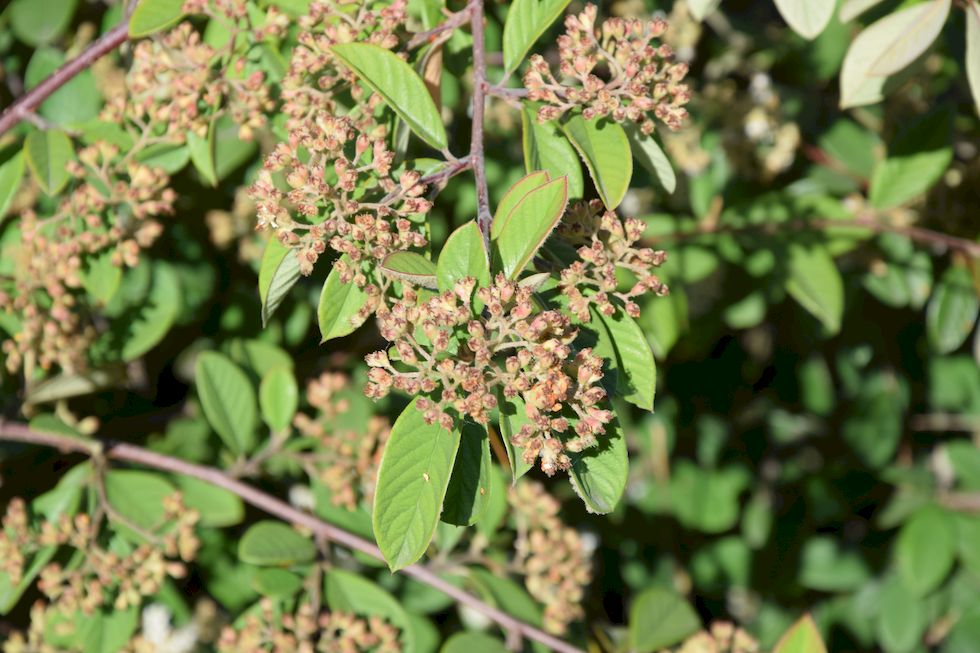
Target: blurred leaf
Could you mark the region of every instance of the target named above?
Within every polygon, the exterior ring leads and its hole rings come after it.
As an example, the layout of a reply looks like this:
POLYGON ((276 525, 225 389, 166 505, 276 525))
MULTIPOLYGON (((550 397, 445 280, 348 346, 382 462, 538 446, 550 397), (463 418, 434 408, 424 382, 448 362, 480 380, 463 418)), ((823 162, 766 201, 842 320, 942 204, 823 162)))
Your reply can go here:
POLYGON ((447 138, 440 114, 423 81, 411 67, 394 53, 379 46, 367 43, 341 43, 331 47, 332 52, 377 93, 382 97, 390 108, 411 128, 413 132, 434 148, 441 150, 447 148, 447 138))
POLYGON ((980 112, 980 3, 976 0, 969 0, 966 9, 966 42, 965 65, 969 84, 978 115, 980 112))
POLYGON ((936 286, 927 307, 926 320, 926 330, 929 342, 934 351, 943 354, 952 352, 961 347, 974 328, 980 308, 980 301, 970 275, 965 267, 954 265, 948 269, 936 286))
POLYGON ((844 306, 844 293, 842 279, 834 261, 825 249, 817 247, 805 247, 798 245, 790 245, 788 255, 789 275, 786 280, 786 289, 795 300, 822 323, 829 333, 836 333, 840 330, 844 306))
POLYGON ((158 262, 152 266, 152 278, 148 296, 144 299, 143 303, 129 320, 121 325, 126 331, 120 352, 122 360, 127 362, 135 360, 149 351, 164 339, 177 319, 181 306, 181 285, 176 273, 169 264, 158 262))
POLYGON ((703 469, 688 461, 677 461, 672 472, 670 490, 671 500, 675 516, 686 528, 693 528, 706 533, 721 533, 731 528, 738 522, 739 508, 739 496, 747 485, 748 480, 742 469, 732 467, 715 470, 703 469))
POLYGON ((398 251, 388 255, 380 265, 380 270, 390 278, 406 281, 418 286, 433 289, 438 288, 436 264, 419 254, 406 251, 398 251))
POLYGON ((51 42, 64 33, 71 23, 74 16, 78 0, 14 0, 9 5, 8 14, 13 32, 20 40, 30 46, 35 47, 51 42))
POLYGON ((251 525, 238 543, 238 556, 243 562, 261 566, 289 566, 295 564, 310 562, 316 557, 316 547, 312 541, 285 523, 271 520, 264 520, 251 525))
POLYGON ((895 40, 888 44, 887 48, 872 65, 869 74, 879 76, 885 76, 896 73, 911 63, 921 55, 937 37, 941 31, 949 14, 952 0, 929 0, 925 8, 917 12, 918 20, 908 26, 895 40))
POLYGON ((131 38, 145 37, 171 26, 178 22, 183 17, 183 0, 140 0, 130 19, 129 26, 129 34, 131 38))
POLYGON ((650 653, 673 646, 701 629, 701 621, 698 615, 685 599, 668 589, 660 587, 651 587, 640 594, 634 601, 630 609, 629 628, 630 650, 640 653, 650 653))
POLYGON ((201 527, 214 528, 221 528, 241 523, 244 517, 245 511, 242 499, 237 495, 229 491, 194 477, 179 475, 175 475, 173 480, 180 492, 184 505, 189 508, 197 511, 201 517, 198 523, 201 527))
MULTIPOLYGON (((322 343, 328 340, 350 334, 360 326, 368 317, 360 312, 369 299, 364 289, 360 288, 353 282, 346 283, 342 281, 340 272, 336 264, 331 270, 323 286, 318 305, 317 314, 322 343)), ((350 267, 354 267, 345 254, 340 260, 350 267)))
POLYGON ((832 17, 837 5, 836 0, 774 0, 777 8, 782 16, 793 30, 798 34, 809 40, 813 40, 826 28, 832 17))
POLYGON ((393 624, 401 630, 400 642, 405 653, 411 653, 416 650, 415 633, 408 614, 399 602, 386 591, 374 583, 352 572, 334 568, 328 572, 325 581, 325 598, 331 610, 355 614, 364 617, 381 617, 393 624))
MULTIPOLYGON (((117 513, 142 530, 152 532, 164 524, 166 520, 166 512, 163 504, 165 499, 175 494, 175 487, 162 476, 156 473, 132 470, 110 470, 105 475, 104 481, 106 496, 109 503, 117 513)), ((142 541, 140 536, 124 526, 117 525, 117 529, 142 541)))
POLYGON ((522 273, 531 259, 542 246, 564 214, 568 199, 568 187, 567 178, 561 177, 544 184, 530 191, 516 204, 507 217, 499 232, 496 242, 500 271, 508 278, 515 279, 522 273))
POLYGON ((256 398, 252 386, 244 372, 227 357, 217 352, 209 351, 200 354, 197 359, 195 376, 199 395, 205 415, 211 425, 231 451, 239 455, 249 453, 255 447, 255 429, 257 425, 256 398))
POLYGON ((632 175, 632 165, 633 159, 626 133, 618 123, 600 118, 588 121, 576 114, 563 125, 564 131, 586 165, 598 193, 607 209, 614 210, 622 201, 628 189, 632 175))
POLYGON ((926 192, 940 179, 952 160, 953 154, 949 139, 952 117, 952 113, 946 109, 933 112, 910 124, 889 148, 889 157, 877 164, 872 177, 869 192, 869 200, 876 208, 887 209, 900 205, 926 192))
POLYGON ((582 198, 584 190, 584 182, 578 155, 564 134, 556 121, 549 121, 543 124, 538 123, 533 103, 524 103, 521 110, 522 132, 522 143, 525 165, 525 171, 531 175, 538 171, 545 171, 552 179, 564 175, 568 176, 569 196, 573 198, 582 198))
POLYGON ((274 237, 268 240, 262 259, 259 274, 259 291, 261 306, 262 327, 266 327, 269 320, 281 304, 300 277, 300 268, 295 250, 282 245, 278 239, 274 237))
POLYGON ((956 543, 955 523, 950 516, 936 506, 928 506, 921 509, 907 522, 903 526, 897 538, 895 554, 900 576, 905 587, 916 597, 924 596, 939 586, 953 566, 956 543))
POLYGON ((507 653, 508 649, 501 641, 484 633, 468 631, 454 634, 442 646, 439 653, 507 653))
POLYGON ((561 14, 570 0, 516 0, 509 5, 503 31, 503 53, 505 74, 517 69, 532 46, 561 14))
POLYGON ((811 616, 806 614, 789 629, 780 639, 772 653, 826 653, 826 647, 811 616))
POLYGON ((449 433, 437 423, 426 425, 416 399, 406 407, 393 425, 380 465, 375 496, 372 523, 377 542, 392 571, 396 571, 417 561, 427 548, 437 525, 459 445, 460 433, 449 433))
POLYGON ((840 545, 833 538, 818 536, 808 540, 804 546, 801 561, 799 579, 800 585, 806 588, 819 591, 840 593, 859 590, 869 579, 869 571, 864 561, 858 553, 853 551, 842 551, 840 545))
POLYGON ((56 130, 32 131, 25 140, 24 149, 27 164, 40 187, 47 195, 52 196, 60 193, 69 180, 68 163, 75 159, 74 151, 71 141, 63 131, 56 130))
POLYGON ((870 178, 874 170, 876 159, 876 153, 882 146, 881 140, 875 133, 860 126, 856 123, 846 118, 841 118, 834 122, 829 129, 820 136, 819 143, 820 148, 851 172, 865 179, 870 178))
POLYGON ((688 5, 689 10, 696 20, 701 21, 716 9, 720 4, 722 0, 689 0, 688 5))
POLYGON ((80 271, 82 284, 86 291, 95 302, 103 305, 108 304, 120 286, 122 278, 122 266, 113 264, 114 249, 110 248, 102 252, 85 257, 84 267, 80 271))
POLYGON ((880 593, 877 626, 877 638, 884 650, 890 653, 909 653, 914 650, 927 626, 926 617, 921 605, 897 577, 892 577, 883 585, 880 593))
POLYGON ((881 0, 842 0, 839 16, 841 21, 847 22, 855 18, 869 9, 883 1, 881 0))
POLYGON ((481 516, 489 502, 491 489, 489 476, 491 463, 491 456, 486 428, 478 424, 464 423, 461 431, 459 447, 445 497, 441 520, 447 523, 460 526, 468 526, 474 524, 481 516))
POLYGON ((214 125, 212 124, 206 137, 200 136, 194 132, 189 131, 186 136, 190 158, 192 163, 205 182, 216 188, 218 184, 218 179, 215 167, 215 140, 214 125))
POLYGON ((598 444, 579 453, 571 454, 572 466, 568 473, 573 489, 583 501, 588 512, 598 514, 607 514, 615 509, 625 489, 629 471, 629 460, 625 439, 617 416, 605 426, 605 434, 598 438, 598 444))
POLYGON ((283 569, 273 568, 264 568, 256 571, 251 580, 252 587, 263 596, 276 597, 287 597, 295 595, 303 586, 303 578, 292 572, 283 569))
POLYGON ((265 374, 260 385, 259 402, 263 419, 273 432, 281 432, 288 429, 297 410, 299 399, 299 393, 295 377, 290 369, 284 368, 277 368, 265 374))
POLYGON ((0 166, 0 223, 1 223, 20 187, 21 182, 23 178, 25 165, 25 157, 22 151, 19 151, 0 166))
MULTIPOLYGON (((40 106, 38 113, 56 126, 77 127, 97 117, 102 104, 102 97, 97 86, 95 76, 91 70, 87 69, 80 72, 51 94, 40 106)), ((25 89, 32 89, 65 63, 65 55, 59 50, 47 47, 41 47, 36 50, 31 58, 24 76, 25 89)))

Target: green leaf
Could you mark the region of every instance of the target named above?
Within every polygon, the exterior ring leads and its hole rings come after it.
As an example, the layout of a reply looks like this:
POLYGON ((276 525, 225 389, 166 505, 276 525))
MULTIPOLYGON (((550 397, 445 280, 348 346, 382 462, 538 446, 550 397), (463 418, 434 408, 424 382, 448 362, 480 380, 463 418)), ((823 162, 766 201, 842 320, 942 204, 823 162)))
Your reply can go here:
POLYGON ((949 10, 950 0, 931 0, 889 14, 863 30, 851 44, 843 61, 840 77, 840 106, 845 109, 880 102, 887 89, 898 82, 889 76, 905 67, 926 50, 938 34, 949 10))
POLYGON ((316 557, 316 547, 312 541, 287 524, 272 520, 264 520, 254 524, 244 534, 238 544, 238 556, 241 561, 260 566, 286 566, 310 562, 316 557))
POLYGON ((155 143, 139 151, 134 158, 139 162, 154 168, 159 168, 171 175, 175 174, 184 168, 190 159, 189 147, 185 144, 175 143, 155 143))
POLYGON ((186 136, 191 162, 204 180, 213 187, 217 187, 218 179, 215 167, 215 154, 214 125, 210 126, 207 137, 202 137, 189 130, 186 136))
POLYGON ((524 462, 523 449, 513 444, 511 439, 521 428, 525 424, 529 423, 524 402, 519 396, 509 399, 505 399, 502 394, 498 396, 500 434, 506 450, 512 474, 512 479, 514 483, 531 469, 533 465, 524 462))
POLYGON ((178 22, 182 18, 184 0, 140 0, 130 19, 129 28, 129 34, 131 38, 137 38, 147 36, 171 26, 178 22))
POLYGON ((480 632, 466 631, 456 633, 449 638, 440 649, 440 653, 507 653, 508 649, 501 641, 487 634, 480 632))
POLYGON ((517 69, 532 46, 562 13, 571 0, 515 0, 509 7, 503 30, 503 52, 505 73, 509 73, 517 69))
POLYGON ((182 499, 186 506, 197 511, 200 516, 199 525, 208 528, 221 528, 241 523, 244 517, 245 509, 242 499, 236 494, 195 477, 176 475, 173 480, 181 493, 182 499))
POLYGON ((579 158, 574 148, 565 136, 557 122, 553 120, 542 124, 537 121, 534 103, 524 103, 521 110, 522 130, 522 143, 526 172, 532 174, 536 171, 545 171, 552 179, 564 175, 568 177, 570 198, 582 198, 584 191, 584 183, 579 158))
POLYGON ((282 245, 278 238, 273 237, 268 242, 264 251, 259 273, 259 291, 261 307, 262 327, 266 327, 269 320, 281 304, 300 277, 300 267, 295 250, 282 245))
POLYGON ((578 115, 568 120, 563 126, 564 131, 586 165, 600 197, 607 209, 613 210, 620 204, 628 189, 632 175, 632 156, 629 141, 623 128, 617 123, 604 119, 596 119, 587 121, 578 115))
POLYGON ((439 291, 450 291, 457 281, 466 277, 472 277, 476 279, 478 287, 488 287, 491 281, 488 255, 480 229, 475 221, 470 221, 455 230, 448 238, 439 256, 436 272, 439 291))
POLYGON ((927 617, 920 601, 909 592, 899 578, 893 577, 883 585, 878 599, 877 612, 877 638, 884 650, 890 653, 911 653, 916 647, 927 626, 927 617))
POLYGON ((707 533, 721 533, 731 528, 737 523, 739 514, 739 496, 749 482, 741 468, 703 469, 686 460, 680 460, 673 466, 670 482, 670 499, 675 517, 684 527, 707 533))
POLYGON ((947 270, 935 288, 927 306, 926 319, 926 333, 930 344, 934 351, 943 354, 953 352, 961 346, 969 336, 976 322, 980 305, 969 271, 963 266, 954 265, 947 270))
POLYGON ((919 510, 903 526, 896 541, 895 555, 900 577, 905 587, 916 597, 922 597, 938 587, 951 570, 955 561, 956 541, 955 523, 950 515, 935 506, 930 505, 919 510))
POLYGON ((69 180, 69 174, 67 168, 69 162, 74 160, 75 156, 71 141, 63 131, 58 130, 32 131, 25 140, 24 149, 27 164, 38 184, 45 193, 50 196, 56 195, 62 190, 69 180))
POLYGON ((332 568, 328 573, 325 580, 325 598, 331 611, 350 613, 365 617, 381 617, 401 630, 400 642, 405 653, 413 653, 416 649, 415 629, 408 614, 400 602, 388 592, 373 582, 357 574, 338 568, 332 568))
POLYGON ((614 416, 613 420, 607 424, 605 434, 598 437, 598 444, 580 453, 572 454, 572 466, 568 473, 573 487, 590 513, 607 514, 615 508, 623 493, 628 478, 629 464, 626 444, 618 418, 614 416))
POLYGON ((773 653, 827 653, 827 649, 811 616, 806 614, 792 626, 780 639, 774 648, 773 653))
POLYGON ((256 404, 255 394, 247 376, 237 365, 224 355, 217 352, 208 351, 200 354, 197 359, 195 376, 199 395, 205 415, 211 425, 231 451, 239 455, 249 453, 255 445, 255 429, 257 425, 256 404))
POLYGON ((459 448, 446 494, 441 518, 444 522, 460 526, 472 525, 479 519, 490 500, 490 473, 491 459, 488 435, 485 427, 478 424, 465 423, 461 431, 459 448))
MULTIPOLYGON (((108 502, 117 513, 142 530, 152 532, 166 523, 166 512, 163 504, 165 499, 177 493, 174 486, 161 475, 149 472, 130 470, 111 470, 105 474, 105 489, 108 502)), ((142 539, 127 528, 116 526, 120 530, 138 540, 142 539)))
POLYGON ((19 151, 0 166, 0 221, 1 223, 19 188, 24 175, 25 159, 23 152, 19 151))
POLYGON ((103 305, 108 304, 120 286, 122 278, 122 267, 113 264, 112 260, 114 252, 110 248, 102 252, 85 258, 85 265, 80 271, 82 285, 95 302, 103 305))
POLYGON ((529 192, 542 186, 551 180, 549 173, 543 170, 538 170, 529 173, 509 188, 501 199, 494 214, 491 226, 491 239, 496 240, 510 215, 514 209, 529 192))
POLYGON ((594 353, 609 361, 608 370, 616 375, 616 392, 623 396, 626 400, 644 410, 653 411, 656 386, 656 365, 652 350, 641 328, 623 309, 619 309, 615 315, 607 316, 593 308, 592 317, 600 329, 604 329, 608 337, 604 339, 601 334, 594 353))
POLYGON ((440 114, 423 81, 412 67, 392 52, 376 45, 365 43, 345 43, 332 46, 331 50, 339 58, 357 75, 385 100, 388 105, 410 128, 417 135, 436 149, 441 150, 447 148, 447 138, 440 114))
POLYGON ((952 161, 953 153, 950 141, 953 113, 946 108, 931 113, 916 121, 901 134, 891 146, 888 158, 878 163, 872 177, 869 192, 869 199, 872 205, 879 209, 886 209, 898 206, 928 191, 942 176, 952 161))
MULTIPOLYGON (((967 76, 977 113, 980 114, 980 3, 976 0, 971 0, 966 9, 966 43, 965 64, 967 76)), ((0 216, 4 212, 0 211, 0 216)))
POLYGON ((77 6, 77 0, 14 0, 9 6, 8 13, 13 33, 22 41, 33 48, 51 42, 64 33, 71 23, 77 6))
MULTIPOLYGON (((102 104, 102 97, 99 92, 93 72, 89 70, 84 70, 55 91, 40 105, 38 112, 54 125, 77 127, 97 117, 102 104)), ((59 50, 48 47, 37 48, 31 58, 24 76, 25 88, 29 90, 35 87, 65 63, 65 55, 59 50)))
POLYGON ((273 432, 281 432, 287 429, 296 413, 299 399, 299 393, 296 381, 292 371, 287 368, 276 368, 267 373, 263 378, 260 386, 259 399, 262 416, 265 422, 273 432))
POLYGON ((786 280, 786 289, 795 300, 822 323, 830 333, 837 333, 840 329, 844 305, 844 294, 843 283, 838 269, 834 261, 826 249, 819 247, 808 248, 795 244, 790 246, 788 254, 788 276, 786 280))
POLYGON ((699 630, 702 624, 698 615, 685 599, 668 589, 660 587, 651 587, 640 594, 633 603, 630 610, 629 627, 630 649, 636 653, 650 653, 673 646, 699 630))
POLYGON ((372 522, 376 541, 393 572, 417 561, 427 548, 436 528, 459 444, 459 434, 448 432, 437 424, 426 424, 421 411, 416 406, 418 398, 405 408, 393 426, 380 465, 375 496, 372 522))
POLYGON ((634 125, 630 124, 625 129, 633 155, 638 163, 649 171, 665 190, 669 193, 673 193, 676 187, 676 178, 675 173, 669 160, 657 142, 653 135, 645 135, 634 125))
MULTIPOLYGON (((335 265, 331 270, 322 289, 317 310, 318 323, 321 334, 321 343, 331 339, 348 335, 364 323, 367 316, 359 314, 369 298, 365 291, 352 282, 344 283, 341 279, 339 270, 335 265)), ((352 264, 345 254, 341 259, 351 266, 352 264)))
POLYGON ((296 594, 303 586, 303 578, 295 573, 275 567, 258 569, 251 578, 251 586, 258 592, 264 596, 273 597, 290 597, 296 594))
POLYGON ((794 32, 811 41, 821 34, 830 22, 837 4, 836 0, 774 0, 777 8, 784 19, 794 32))
POLYGON ((384 260, 380 266, 381 271, 391 278, 410 282, 415 285, 433 289, 438 288, 436 264, 418 253, 403 251, 390 253, 384 260))
POLYGON ((158 262, 152 266, 152 279, 148 295, 136 314, 127 321, 120 321, 120 326, 125 329, 122 346, 120 352, 122 360, 127 362, 137 359, 163 340, 180 313, 182 292, 178 275, 169 264, 158 262))
POLYGON ((525 268, 531 259, 544 243, 564 214, 568 199, 567 178, 563 177, 549 182, 527 193, 510 213, 500 231, 496 243, 501 270, 509 279, 516 279, 525 268))
POLYGON ((843 118, 834 122, 829 129, 820 136, 818 144, 828 155, 852 172, 864 179, 871 178, 876 162, 876 154, 883 146, 877 134, 848 119, 843 118))

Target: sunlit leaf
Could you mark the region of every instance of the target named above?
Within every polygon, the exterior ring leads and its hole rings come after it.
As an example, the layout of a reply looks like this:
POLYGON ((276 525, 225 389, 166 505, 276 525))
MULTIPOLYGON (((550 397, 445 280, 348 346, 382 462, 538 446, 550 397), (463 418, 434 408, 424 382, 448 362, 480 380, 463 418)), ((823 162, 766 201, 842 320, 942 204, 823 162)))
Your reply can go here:
POLYGON ((184 0, 140 0, 130 19, 129 26, 129 36, 135 38, 147 36, 171 26, 182 18, 184 0))
POLYGON ((516 0, 509 5, 503 32, 503 52, 505 72, 511 72, 519 66, 530 49, 548 28, 561 14, 571 0, 516 0))
POLYGON ((773 653, 828 653, 814 621, 809 615, 805 615, 790 628, 780 639, 774 648, 773 653))
POLYGON ((832 17, 837 4, 836 0, 774 0, 777 8, 782 16, 793 30, 798 34, 809 40, 813 40, 826 28, 832 17))
POLYGON ((491 226, 491 239, 495 240, 499 235, 511 212, 529 192, 552 180, 547 171, 539 170, 530 172, 514 184, 505 192, 498 205, 494 214, 491 226))
POLYGON ((416 252, 401 251, 391 253, 385 258, 380 267, 381 271, 389 277, 409 282, 415 285, 433 289, 438 287, 436 264, 416 252))
POLYGON ((296 251, 281 244, 278 238, 271 238, 268 242, 264 251, 259 272, 259 294, 260 298, 262 323, 263 327, 267 326, 269 320, 301 276, 299 262, 296 255, 296 251))
POLYGON ((567 178, 561 177, 532 190, 525 195, 509 214, 499 233, 496 243, 496 250, 499 257, 500 271, 510 279, 517 278, 550 235, 564 213, 568 199, 567 178))
POLYGON ((976 0, 971 0, 966 9, 966 44, 965 65, 969 84, 978 114, 980 114, 980 3, 976 0))
POLYGON ((574 116, 563 125, 564 131, 586 165, 598 193, 607 209, 613 210, 620 204, 628 189, 632 175, 632 165, 633 159, 628 139, 624 130, 619 124, 605 119, 586 120, 580 116, 574 116))
POLYGON ((455 230, 446 241, 440 254, 437 266, 437 278, 439 291, 450 291, 457 280, 467 277, 472 277, 477 280, 478 287, 487 287, 490 283, 490 273, 488 255, 482 234, 475 221, 470 221, 455 230))
MULTIPOLYGON (((322 288, 317 311, 318 323, 321 334, 321 342, 350 334, 360 326, 367 318, 360 312, 369 299, 367 293, 352 282, 346 283, 341 280, 340 273, 336 265, 331 270, 322 288)), ((351 265, 346 255, 340 259, 351 265)))

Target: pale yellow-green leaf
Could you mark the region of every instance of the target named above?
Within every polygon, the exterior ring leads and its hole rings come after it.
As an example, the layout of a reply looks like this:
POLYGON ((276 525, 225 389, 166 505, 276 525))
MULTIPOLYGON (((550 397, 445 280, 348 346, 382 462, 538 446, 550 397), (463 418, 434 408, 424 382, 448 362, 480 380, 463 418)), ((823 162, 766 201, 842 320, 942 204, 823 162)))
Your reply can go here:
POLYGON ((951 0, 931 0, 931 1, 913 8, 923 7, 917 12, 918 20, 903 32, 877 59, 872 66, 871 74, 879 76, 891 75, 903 69, 921 55, 938 36, 949 14, 951 4, 951 0))
POLYGON ((972 0, 966 10, 966 65, 967 77, 977 111, 980 115, 980 2, 972 0))
POLYGON ((843 0, 839 13, 839 18, 841 22, 848 22, 881 2, 883 0, 843 0))
POLYGON ((774 0, 777 8, 784 19, 794 32, 807 39, 812 40, 821 34, 831 20, 836 4, 836 0, 774 0))

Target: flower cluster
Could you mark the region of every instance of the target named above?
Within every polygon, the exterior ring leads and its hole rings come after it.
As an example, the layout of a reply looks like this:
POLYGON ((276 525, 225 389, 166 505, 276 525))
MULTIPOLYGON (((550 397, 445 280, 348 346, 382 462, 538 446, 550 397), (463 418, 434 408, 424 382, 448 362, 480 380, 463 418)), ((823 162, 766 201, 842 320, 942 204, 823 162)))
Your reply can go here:
POLYGON ((662 296, 667 295, 668 289, 653 272, 653 268, 660 266, 666 259, 666 252, 636 246, 642 237, 645 224, 634 218, 620 219, 614 212, 605 210, 599 199, 580 203, 571 208, 558 228, 561 235, 570 243, 577 246, 580 259, 562 271, 559 285, 563 294, 569 299, 569 309, 583 322, 589 321, 589 308, 592 304, 605 315, 614 315, 616 308, 611 299, 616 298, 623 302, 626 312, 632 317, 639 318, 640 308, 634 299, 650 291, 662 296), (630 271, 636 279, 631 289, 625 292, 618 292, 617 273, 618 269, 630 271))
POLYGON ((17 261, 12 278, 0 279, 0 311, 19 315, 20 329, 1 345, 8 371, 20 369, 29 355, 32 364, 46 370, 56 365, 67 371, 80 371, 86 367, 88 349, 99 335, 86 312, 82 292, 91 267, 106 261, 114 267, 134 267, 139 263, 141 251, 154 243, 164 229, 155 217, 172 214, 176 194, 168 187, 169 177, 164 172, 135 161, 132 152, 123 155, 117 146, 104 141, 79 149, 78 160, 69 164, 68 171, 77 182, 51 215, 39 217, 33 208, 22 211, 20 225, 20 246, 14 254, 17 261))
POLYGON ((347 256, 352 265, 343 266, 343 280, 364 287, 369 284, 368 276, 361 271, 365 266, 369 272, 391 252, 421 247, 427 243, 423 226, 413 220, 415 215, 428 212, 432 203, 423 196, 426 190, 418 171, 392 171, 393 154, 385 143, 383 129, 377 137, 359 133, 351 119, 320 112, 291 132, 289 142, 279 144, 266 160, 264 168, 251 188, 251 196, 257 204, 258 226, 274 229, 282 244, 296 248, 302 274, 308 275, 327 247, 347 256), (277 186, 273 173, 283 173, 286 189, 277 186))
POLYGON ((329 490, 332 503, 350 510, 355 509, 361 500, 370 503, 373 499, 377 474, 384 446, 390 433, 390 425, 385 418, 371 415, 363 429, 345 428, 342 417, 349 411, 349 402, 337 395, 350 389, 350 382, 344 375, 327 372, 309 382, 306 393, 307 401, 318 412, 314 418, 299 412, 294 419, 294 425, 301 434, 319 441, 314 451, 302 454, 302 461, 307 472, 329 490))
POLYGON ((574 107, 581 105, 585 119, 606 115, 619 122, 630 121, 638 124, 643 133, 650 134, 655 130, 654 117, 673 130, 679 128, 688 113, 684 108, 690 97, 688 87, 682 82, 688 71, 687 63, 674 63, 672 49, 666 44, 654 44, 666 31, 667 23, 662 17, 647 21, 636 19, 612 18, 596 26, 597 7, 589 4, 580 15, 570 15, 565 19, 566 33, 559 37, 560 76, 571 81, 564 83, 556 78, 547 62, 539 55, 532 56, 524 80, 529 99, 546 103, 539 109, 538 119, 543 122, 557 118, 574 107))
POLYGON ((369 131, 373 125, 373 112, 382 99, 376 94, 365 95, 365 90, 357 84, 355 75, 336 58, 331 49, 334 45, 353 42, 369 43, 392 50, 400 42, 397 33, 404 25, 408 17, 406 0, 395 0, 387 4, 371 0, 317 0, 311 4, 307 15, 301 18, 297 45, 293 52, 287 73, 282 82, 283 111, 288 118, 287 126, 292 130, 323 112, 339 114, 334 94, 341 89, 349 89, 358 108, 349 115, 362 131, 369 131))
POLYGON ((675 653, 755 653, 760 650, 759 643, 750 635, 742 629, 729 622, 718 621, 711 624, 710 631, 701 631, 688 638, 678 647, 674 649, 675 653))
POLYGON ((424 301, 407 285, 401 299, 377 311, 378 326, 383 337, 394 344, 390 351, 377 351, 365 357, 371 369, 366 393, 372 398, 384 397, 393 387, 412 395, 423 395, 417 404, 427 421, 453 430, 456 420, 451 413, 485 423, 500 399, 522 406, 518 419, 522 424, 512 437, 512 443, 524 450, 525 463, 531 464, 540 457, 542 470, 549 475, 571 467, 569 452, 578 452, 595 445, 613 414, 602 406, 606 395, 599 383, 603 375, 602 360, 588 348, 573 353, 572 344, 577 334, 568 317, 558 310, 535 312, 531 289, 499 274, 491 286, 477 290, 474 297, 486 308, 478 313, 473 304, 475 280, 469 277, 457 282, 453 289, 424 301), (395 368, 392 359, 404 369, 395 368))
POLYGON ((401 648, 398 638, 398 630, 378 617, 362 619, 350 614, 338 612, 323 612, 317 615, 311 603, 301 602, 294 613, 279 614, 272 601, 266 598, 262 600, 259 611, 248 615, 240 627, 229 626, 223 629, 216 646, 218 653, 237 653, 241 651, 285 653, 358 653, 362 652, 383 653, 397 653, 401 648))
POLYGON ((515 543, 516 563, 525 577, 525 583, 529 593, 544 606, 544 626, 548 631, 558 634, 565 633, 568 623, 583 618, 584 612, 581 605, 585 589, 592 580, 592 566, 589 554, 578 532, 562 523, 559 517, 560 503, 545 491, 542 484, 531 481, 524 481, 509 489, 508 499, 514 514, 518 536, 515 543))
POLYGON ((164 509, 169 529, 153 536, 155 541, 141 544, 123 553, 116 547, 107 550, 98 542, 102 523, 81 512, 73 518, 63 514, 57 521, 43 521, 36 527, 32 526, 24 502, 16 498, 9 503, 0 534, 0 558, 3 562, 2 570, 16 583, 22 578, 27 557, 44 547, 67 545, 85 554, 81 564, 63 567, 57 562, 49 564, 41 570, 38 587, 56 609, 69 614, 79 609, 88 615, 107 604, 118 611, 141 603, 143 598, 158 593, 166 577, 182 577, 185 573, 184 563, 194 559, 199 545, 194 530, 198 517, 197 513, 184 507, 178 495, 165 499, 164 509))

